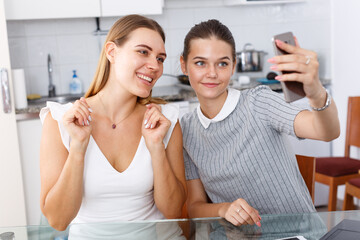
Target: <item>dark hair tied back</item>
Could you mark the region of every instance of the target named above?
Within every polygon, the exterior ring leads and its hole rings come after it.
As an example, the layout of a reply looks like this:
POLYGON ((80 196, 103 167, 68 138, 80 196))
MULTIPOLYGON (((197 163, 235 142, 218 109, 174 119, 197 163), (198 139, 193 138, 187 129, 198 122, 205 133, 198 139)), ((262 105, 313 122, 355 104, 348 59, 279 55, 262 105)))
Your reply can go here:
POLYGON ((197 24, 193 27, 189 31, 184 40, 184 47, 182 55, 186 62, 190 51, 191 45, 191 41, 197 39, 209 39, 212 37, 216 38, 216 39, 224 41, 230 45, 232 49, 232 57, 234 62, 236 58, 235 42, 232 34, 230 30, 223 24, 219 21, 215 19, 210 19, 210 20, 197 24))

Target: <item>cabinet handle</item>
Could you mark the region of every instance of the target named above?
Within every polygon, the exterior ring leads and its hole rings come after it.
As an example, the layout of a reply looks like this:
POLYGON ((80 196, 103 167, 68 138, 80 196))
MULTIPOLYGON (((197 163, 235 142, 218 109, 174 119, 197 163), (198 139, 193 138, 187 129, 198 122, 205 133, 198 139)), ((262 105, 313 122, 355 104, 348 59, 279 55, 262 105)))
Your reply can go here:
POLYGON ((11 113, 12 109, 11 105, 10 88, 9 84, 8 71, 4 68, 0 68, 0 76, 1 92, 2 96, 3 108, 4 113, 11 113))

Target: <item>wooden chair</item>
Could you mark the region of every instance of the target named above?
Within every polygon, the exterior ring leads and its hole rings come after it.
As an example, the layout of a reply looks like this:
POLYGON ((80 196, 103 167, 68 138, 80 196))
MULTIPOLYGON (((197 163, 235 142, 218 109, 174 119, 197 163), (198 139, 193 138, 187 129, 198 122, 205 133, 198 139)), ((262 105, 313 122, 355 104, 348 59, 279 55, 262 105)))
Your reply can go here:
POLYGON ((337 187, 344 184, 352 178, 360 177, 358 171, 360 168, 360 161, 355 159, 350 158, 350 146, 360 147, 360 97, 348 97, 347 124, 345 142, 345 153, 344 157, 325 157, 316 159, 316 166, 315 181, 322 183, 329 186, 329 196, 328 211, 336 211, 337 191, 337 187))
POLYGON ((355 210, 353 199, 355 197, 360 199, 360 178, 353 178, 355 179, 350 179, 345 185, 345 194, 343 206, 343 210, 355 210))
POLYGON ((305 182, 308 189, 313 202, 314 204, 314 197, 315 177, 315 166, 316 158, 314 157, 300 155, 296 155, 297 161, 299 168, 301 174, 305 182))

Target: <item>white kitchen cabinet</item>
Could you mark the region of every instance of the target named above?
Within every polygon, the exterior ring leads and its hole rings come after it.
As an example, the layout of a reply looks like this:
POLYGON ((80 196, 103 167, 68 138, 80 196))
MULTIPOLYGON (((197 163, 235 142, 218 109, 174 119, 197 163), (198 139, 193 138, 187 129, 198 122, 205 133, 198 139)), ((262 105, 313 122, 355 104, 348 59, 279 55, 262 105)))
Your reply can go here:
POLYGON ((121 16, 129 14, 138 14, 149 15, 162 14, 164 2, 163 0, 132 0, 128 1, 110 0, 101 0, 101 16, 104 17, 117 16, 121 16))
POLYGON ((227 5, 251 5, 268 4, 276 4, 293 3, 304 2, 307 0, 224 0, 224 4, 227 5))
POLYGON ((41 19, 69 18, 90 17, 100 17, 100 0, 4 0, 5 4, 5 13, 7 21, 8 20, 41 19))
POLYGON ((40 147, 41 133, 42 127, 40 119, 38 118, 35 119, 19 121, 17 122, 18 136, 19 141, 21 162, 22 168, 22 172, 24 183, 25 200, 27 221, 27 225, 39 225, 40 223, 41 210, 40 209, 40 166, 39 162, 40 156, 40 147))

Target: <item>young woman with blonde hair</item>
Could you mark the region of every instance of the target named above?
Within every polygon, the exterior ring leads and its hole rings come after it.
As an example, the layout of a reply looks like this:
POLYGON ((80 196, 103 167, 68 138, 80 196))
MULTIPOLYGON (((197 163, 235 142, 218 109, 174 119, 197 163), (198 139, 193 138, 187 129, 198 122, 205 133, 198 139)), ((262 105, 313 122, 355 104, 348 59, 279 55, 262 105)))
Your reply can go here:
POLYGON ((161 27, 153 20, 137 15, 129 15, 118 20, 110 30, 102 50, 94 79, 84 98, 64 105, 49 102, 40 114, 43 125, 40 159, 41 173, 41 209, 52 227, 62 231, 71 223, 108 222, 155 219, 179 217, 186 197, 186 192, 182 150, 182 136, 178 121, 178 109, 172 105, 155 105, 164 102, 151 97, 151 90, 163 71, 163 63, 166 57, 165 46, 165 36, 161 27))

